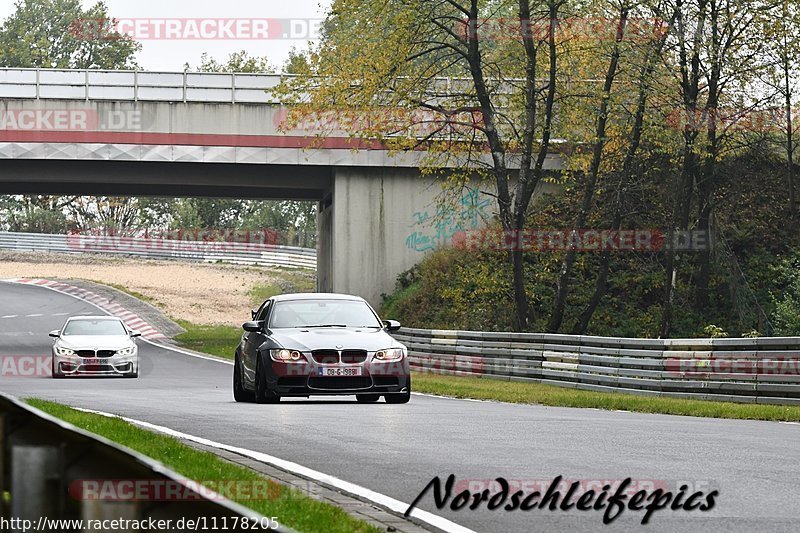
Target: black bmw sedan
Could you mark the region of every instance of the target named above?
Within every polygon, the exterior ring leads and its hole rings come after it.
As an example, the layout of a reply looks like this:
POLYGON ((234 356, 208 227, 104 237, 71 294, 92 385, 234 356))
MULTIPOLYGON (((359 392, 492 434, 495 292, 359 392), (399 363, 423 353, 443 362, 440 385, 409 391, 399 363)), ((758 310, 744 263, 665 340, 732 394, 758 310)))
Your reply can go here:
POLYGON ((406 348, 387 333, 400 329, 400 324, 394 321, 382 321, 366 300, 355 296, 324 293, 278 295, 266 300, 258 310, 252 311, 252 320, 243 324, 244 333, 236 350, 233 377, 233 394, 236 402, 276 403, 283 397, 308 397, 312 395, 356 395, 358 402, 377 402, 382 395, 388 403, 406 403, 410 400, 411 380, 406 348))

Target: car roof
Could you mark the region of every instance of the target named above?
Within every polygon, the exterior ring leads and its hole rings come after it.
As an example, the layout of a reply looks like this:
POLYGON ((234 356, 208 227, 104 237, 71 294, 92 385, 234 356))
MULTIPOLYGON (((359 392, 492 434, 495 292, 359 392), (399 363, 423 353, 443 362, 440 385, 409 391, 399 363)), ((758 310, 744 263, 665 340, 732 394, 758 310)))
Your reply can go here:
POLYGON ((69 321, 88 320, 94 321, 99 320, 110 320, 121 321, 121 319, 117 317, 113 316, 104 315, 100 316, 86 316, 82 315, 80 316, 75 316, 68 318, 69 321))
POLYGON ((291 294, 283 294, 272 297, 274 301, 306 300, 318 299, 329 300, 348 300, 365 301, 364 299, 358 296, 344 294, 330 293, 293 293, 291 294))

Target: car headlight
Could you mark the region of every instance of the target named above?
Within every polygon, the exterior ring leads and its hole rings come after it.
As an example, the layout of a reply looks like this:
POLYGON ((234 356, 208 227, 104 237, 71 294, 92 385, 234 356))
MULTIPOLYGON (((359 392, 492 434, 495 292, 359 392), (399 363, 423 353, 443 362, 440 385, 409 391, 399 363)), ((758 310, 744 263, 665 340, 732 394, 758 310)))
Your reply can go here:
POLYGON ((405 352, 403 348, 391 348, 377 351, 374 356, 374 360, 381 361, 397 361, 401 359, 405 356, 405 352))
POLYGON ((60 356, 72 356, 76 355, 75 351, 71 349, 59 346, 55 346, 55 353, 60 356))
POLYGON ((304 357, 302 353, 296 350, 280 349, 273 349, 269 350, 271 359, 277 362, 294 362, 301 361, 307 362, 306 358, 304 357))
POLYGON ((128 356, 133 355, 136 351, 136 347, 134 346, 130 346, 116 351, 116 355, 123 356, 128 356))

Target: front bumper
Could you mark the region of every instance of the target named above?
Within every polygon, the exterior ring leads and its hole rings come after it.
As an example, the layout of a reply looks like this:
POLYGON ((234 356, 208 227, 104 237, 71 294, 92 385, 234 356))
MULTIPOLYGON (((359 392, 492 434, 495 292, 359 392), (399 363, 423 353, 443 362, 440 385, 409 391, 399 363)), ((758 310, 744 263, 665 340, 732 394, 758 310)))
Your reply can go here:
POLYGON ((410 369, 405 356, 401 361, 388 363, 368 362, 357 364, 320 365, 312 361, 303 363, 286 363, 272 362, 267 378, 267 386, 271 391, 280 396, 342 395, 365 394, 379 395, 408 392, 410 388, 410 369), (319 370, 323 366, 327 368, 334 367, 344 369, 360 369, 360 376, 321 376, 319 370))
POLYGON ((75 356, 61 356, 53 354, 54 361, 53 368, 56 375, 63 376, 122 376, 132 374, 138 372, 138 355, 126 356, 114 356, 103 358, 98 358, 101 364, 84 364, 83 358, 75 356))

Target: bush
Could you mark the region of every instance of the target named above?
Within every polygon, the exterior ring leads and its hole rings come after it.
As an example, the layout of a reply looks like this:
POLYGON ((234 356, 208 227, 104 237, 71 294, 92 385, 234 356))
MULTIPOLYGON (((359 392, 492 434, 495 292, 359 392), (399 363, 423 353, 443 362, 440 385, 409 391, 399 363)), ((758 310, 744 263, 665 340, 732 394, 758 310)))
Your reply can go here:
POLYGON ((774 308, 772 316, 774 331, 776 335, 785 336, 791 336, 800 335, 800 252, 796 252, 782 260, 771 270, 775 280, 776 288, 773 292, 772 297, 774 308))

